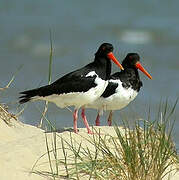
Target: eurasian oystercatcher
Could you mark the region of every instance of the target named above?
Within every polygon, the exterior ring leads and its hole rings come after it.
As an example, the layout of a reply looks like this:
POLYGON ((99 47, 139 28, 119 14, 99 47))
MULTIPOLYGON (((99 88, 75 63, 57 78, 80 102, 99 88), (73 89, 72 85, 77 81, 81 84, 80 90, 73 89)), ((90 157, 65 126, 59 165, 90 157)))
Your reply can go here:
POLYGON ((108 80, 110 76, 111 70, 111 59, 116 64, 122 69, 123 69, 122 65, 118 61, 113 54, 113 48, 112 44, 107 43, 103 43, 99 48, 95 54, 95 58, 94 61, 84 67, 72 72, 65 75, 54 82, 52 84, 35 89, 30 90, 19 93, 24 95, 19 98, 21 98, 20 103, 25 103, 31 100, 43 100, 55 103, 58 107, 62 108, 70 106, 74 106, 74 111, 73 115, 74 123, 74 132, 77 133, 77 126, 78 112, 79 108, 82 108, 82 117, 85 125, 87 129, 90 134, 92 133, 89 127, 85 114, 85 108, 84 110, 85 105, 91 103, 101 96, 108 84, 108 80))
POLYGON ((117 72, 110 76, 110 78, 108 82, 108 85, 103 93, 97 100, 90 104, 86 105, 87 109, 88 108, 98 109, 98 114, 96 120, 96 125, 100 125, 100 115, 102 114, 103 110, 110 110, 110 113, 108 119, 108 125, 111 125, 112 121, 112 112, 115 110, 119 110, 123 108, 129 104, 132 100, 134 100, 142 86, 142 83, 139 76, 138 69, 142 71, 145 75, 152 79, 152 77, 142 66, 139 62, 140 58, 140 56, 136 53, 128 53, 124 60, 123 59, 122 66, 125 68, 121 72, 117 72))

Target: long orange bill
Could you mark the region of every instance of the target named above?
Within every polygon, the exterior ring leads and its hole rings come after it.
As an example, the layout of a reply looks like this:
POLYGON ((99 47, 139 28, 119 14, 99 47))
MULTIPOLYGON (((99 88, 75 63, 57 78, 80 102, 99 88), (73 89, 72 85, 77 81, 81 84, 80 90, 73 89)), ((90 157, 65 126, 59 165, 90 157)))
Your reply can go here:
POLYGON ((152 79, 152 77, 143 67, 138 61, 135 65, 137 69, 138 68, 140 70, 147 76, 151 79, 152 79))
POLYGON ((120 64, 112 52, 111 52, 107 54, 108 58, 112 60, 113 60, 114 63, 118 66, 120 66, 118 67, 122 70, 124 70, 123 66, 120 64))

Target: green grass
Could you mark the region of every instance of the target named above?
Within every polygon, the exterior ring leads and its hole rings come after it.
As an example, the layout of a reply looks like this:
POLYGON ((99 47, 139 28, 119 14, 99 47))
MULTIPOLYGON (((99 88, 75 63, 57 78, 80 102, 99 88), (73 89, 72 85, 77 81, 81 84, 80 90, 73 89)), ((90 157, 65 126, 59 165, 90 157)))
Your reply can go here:
POLYGON ((2 91, 8 89, 13 82, 15 78, 15 77, 22 67, 22 66, 23 65, 19 66, 17 70, 13 75, 11 79, 7 84, 5 87, 0 87, 0 91, 2 91))
MULTIPOLYGON (((90 138, 86 138, 82 141, 87 141, 89 145, 84 146, 82 142, 77 142, 72 136, 72 132, 70 135, 70 140, 64 139, 58 134, 53 134, 53 142, 50 150, 48 143, 46 139, 47 153, 43 155, 48 155, 49 163, 51 171, 49 172, 42 172, 38 171, 38 174, 43 175, 47 174, 54 179, 64 178, 69 179, 80 179, 85 177, 85 179, 101 179, 141 180, 160 180, 173 170, 169 167, 174 167, 178 168, 179 158, 176 151, 172 136, 173 127, 175 122, 172 118, 178 99, 172 108, 168 106, 170 105, 166 102, 159 107, 159 111, 156 120, 152 121, 151 119, 145 120, 136 120, 135 125, 131 128, 127 122, 123 122, 123 130, 116 126, 114 128, 116 134, 115 136, 107 135, 102 135, 101 132, 94 129, 95 133, 94 135, 90 135, 90 138), (59 170, 63 167, 63 171, 59 170)), ((33 168, 33 172, 35 172, 35 165, 33 168)))
MULTIPOLYGON (((52 67, 53 53, 53 48, 52 37, 52 33, 50 29, 49 33, 50 31, 50 47, 49 62, 48 77, 48 84, 50 84, 52 79, 52 67)), ((40 128, 42 128, 43 122, 44 117, 48 109, 48 101, 46 101, 45 104, 44 110, 42 114, 42 116, 40 120, 40 122, 38 126, 40 128)))

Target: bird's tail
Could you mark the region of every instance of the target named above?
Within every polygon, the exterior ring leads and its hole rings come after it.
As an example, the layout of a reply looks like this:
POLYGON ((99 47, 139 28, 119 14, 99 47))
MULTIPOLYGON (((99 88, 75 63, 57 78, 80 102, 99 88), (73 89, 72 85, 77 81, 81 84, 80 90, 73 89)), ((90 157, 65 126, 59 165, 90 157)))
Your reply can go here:
POLYGON ((51 91, 49 90, 51 86, 50 85, 46 85, 48 86, 45 86, 38 88, 30 90, 24 91, 25 92, 21 92, 19 93, 23 95, 18 98, 20 98, 19 103, 22 104, 28 102, 28 101, 38 99, 38 97, 42 97, 47 96, 51 94, 51 91))
POLYGON ((40 95, 39 94, 39 89, 41 88, 36 88, 38 89, 27 90, 29 91, 20 92, 20 94, 24 94, 18 98, 20 98, 19 103, 22 104, 27 102, 33 99, 33 97, 40 95))

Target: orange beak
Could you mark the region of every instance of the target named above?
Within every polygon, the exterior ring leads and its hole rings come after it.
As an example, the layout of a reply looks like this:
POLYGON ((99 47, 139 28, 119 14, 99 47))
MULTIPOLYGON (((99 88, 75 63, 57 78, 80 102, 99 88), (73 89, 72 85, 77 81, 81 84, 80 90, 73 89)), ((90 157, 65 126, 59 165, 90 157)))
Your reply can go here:
POLYGON ((120 66, 118 67, 122 70, 124 70, 124 69, 120 63, 118 61, 112 52, 111 52, 107 54, 108 58, 112 60, 117 66, 120 66))
POLYGON ((138 61, 135 65, 137 69, 138 68, 140 70, 147 76, 151 79, 152 79, 152 77, 143 67, 138 61))

